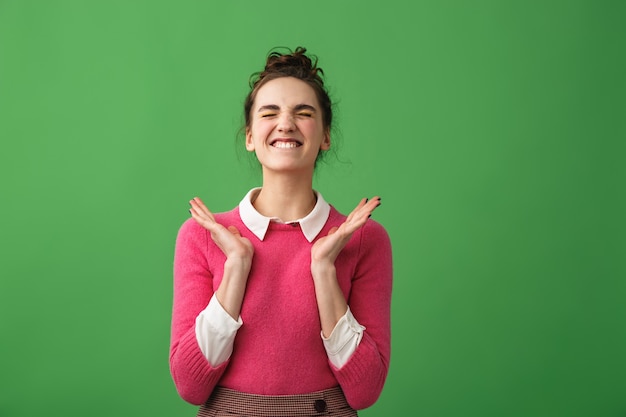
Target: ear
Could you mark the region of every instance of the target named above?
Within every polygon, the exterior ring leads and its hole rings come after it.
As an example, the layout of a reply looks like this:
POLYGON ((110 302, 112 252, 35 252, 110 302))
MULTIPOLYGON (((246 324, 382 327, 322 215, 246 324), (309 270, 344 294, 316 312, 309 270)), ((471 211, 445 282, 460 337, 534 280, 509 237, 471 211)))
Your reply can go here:
POLYGON ((246 149, 251 152, 255 150, 253 141, 252 140, 252 135, 250 127, 246 127, 245 135, 246 139, 246 149))
POLYGON ((330 131, 327 129, 324 134, 324 137, 320 147, 321 150, 327 150, 331 147, 330 131))

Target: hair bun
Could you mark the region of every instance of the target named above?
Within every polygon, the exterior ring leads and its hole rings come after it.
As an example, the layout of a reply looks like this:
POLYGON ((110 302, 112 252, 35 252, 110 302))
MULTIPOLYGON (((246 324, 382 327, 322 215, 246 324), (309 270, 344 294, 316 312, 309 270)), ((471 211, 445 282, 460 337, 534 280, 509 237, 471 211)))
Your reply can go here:
POLYGON ((251 88, 266 77, 275 78, 282 76, 290 76, 315 83, 322 87, 324 86, 323 75, 323 70, 317 66, 317 57, 314 55, 306 55, 306 48, 298 46, 293 52, 288 48, 276 48, 268 54, 264 71, 252 75, 250 82, 251 88), (287 53, 279 51, 278 49, 286 50, 287 53))

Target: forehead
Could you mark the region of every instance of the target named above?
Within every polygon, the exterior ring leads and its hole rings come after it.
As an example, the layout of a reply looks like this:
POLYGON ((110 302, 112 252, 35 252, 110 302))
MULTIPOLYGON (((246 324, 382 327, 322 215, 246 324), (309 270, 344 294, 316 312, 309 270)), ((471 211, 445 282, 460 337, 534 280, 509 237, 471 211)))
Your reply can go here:
POLYGON ((307 104, 319 108, 316 94, 312 87, 305 82, 296 78, 290 77, 282 77, 266 82, 257 92, 254 107, 257 108, 267 105, 278 105, 282 107, 292 107, 301 104, 307 104))

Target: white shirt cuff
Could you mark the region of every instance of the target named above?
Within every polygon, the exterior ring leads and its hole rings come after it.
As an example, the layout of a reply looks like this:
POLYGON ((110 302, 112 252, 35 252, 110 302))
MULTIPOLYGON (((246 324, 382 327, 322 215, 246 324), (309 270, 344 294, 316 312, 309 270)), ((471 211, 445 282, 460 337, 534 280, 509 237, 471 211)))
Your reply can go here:
POLYGON ((216 367, 228 360, 233 350, 234 339, 238 330, 243 323, 240 316, 236 321, 227 313, 213 294, 213 295, 206 308, 197 316, 195 327, 196 338, 201 351, 211 365, 216 367))
POLYGON ((321 335, 326 351, 330 361, 335 367, 340 368, 345 365, 356 350, 362 338, 365 327, 360 325, 354 317, 348 307, 346 314, 339 320, 328 338, 324 337, 323 332, 321 335))

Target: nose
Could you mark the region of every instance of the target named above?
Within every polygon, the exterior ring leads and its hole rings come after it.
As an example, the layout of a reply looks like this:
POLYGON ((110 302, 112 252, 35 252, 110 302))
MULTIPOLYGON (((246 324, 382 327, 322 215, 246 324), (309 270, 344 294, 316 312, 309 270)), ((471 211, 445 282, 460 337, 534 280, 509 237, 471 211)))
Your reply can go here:
POLYGON ((283 132, 291 132, 295 130, 295 124, 293 118, 290 114, 284 114, 279 117, 277 127, 278 131, 283 132))

